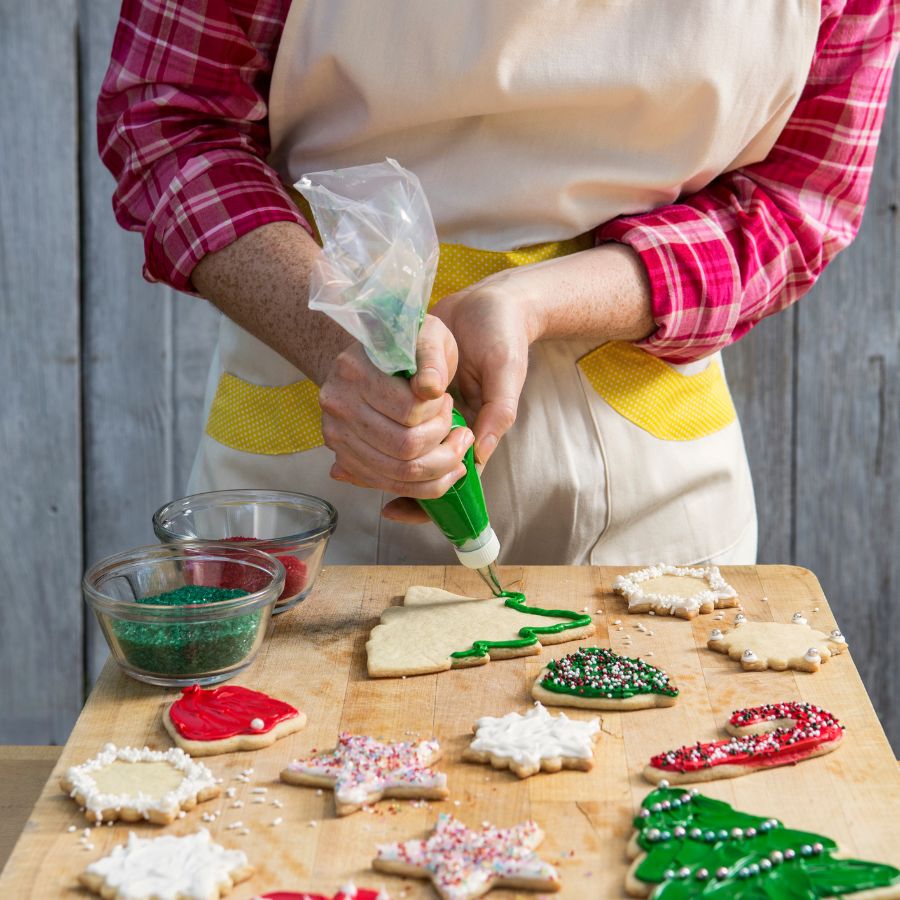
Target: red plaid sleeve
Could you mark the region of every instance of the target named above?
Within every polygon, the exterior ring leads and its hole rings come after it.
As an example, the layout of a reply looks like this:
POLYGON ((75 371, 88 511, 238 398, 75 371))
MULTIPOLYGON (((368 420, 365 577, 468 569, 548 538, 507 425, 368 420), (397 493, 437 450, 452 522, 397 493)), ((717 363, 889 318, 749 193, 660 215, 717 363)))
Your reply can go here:
POLYGON ((650 212, 611 220, 598 230, 598 240, 614 240, 630 245, 641 257, 649 275, 656 331, 638 346, 673 362, 690 362, 710 354, 739 339, 764 318, 788 307, 807 292, 829 261, 852 241, 860 226, 898 48, 898 0, 825 0, 816 50, 807 83, 787 125, 765 160, 720 176, 696 194, 650 212))
POLYGON ((294 221, 308 228, 273 171, 264 163, 269 149, 266 99, 275 54, 290 0, 202 0, 190 4, 173 0, 124 0, 110 61, 98 101, 98 137, 101 157, 118 182, 112 202, 117 220, 124 228, 143 232, 146 258, 144 276, 190 292, 192 270, 203 256, 225 247, 240 236, 270 221, 294 221))

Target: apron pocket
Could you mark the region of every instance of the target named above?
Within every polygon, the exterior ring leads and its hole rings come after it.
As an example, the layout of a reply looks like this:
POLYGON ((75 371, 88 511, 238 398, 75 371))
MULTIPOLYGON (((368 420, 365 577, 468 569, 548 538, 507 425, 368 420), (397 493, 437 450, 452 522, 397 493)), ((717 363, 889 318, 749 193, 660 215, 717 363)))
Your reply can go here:
POLYGON ((736 421, 736 413, 720 362, 714 358, 704 370, 695 374, 685 374, 630 343, 609 342, 582 357, 577 363, 590 385, 603 400, 623 417, 658 439, 670 441, 688 441, 714 434, 736 421))
POLYGON ((315 383, 307 379, 281 386, 265 386, 248 382, 229 372, 222 372, 211 406, 205 430, 207 435, 227 447, 248 453, 267 455, 290 454, 310 450, 323 445, 321 426, 321 411, 318 404, 318 388, 315 383))

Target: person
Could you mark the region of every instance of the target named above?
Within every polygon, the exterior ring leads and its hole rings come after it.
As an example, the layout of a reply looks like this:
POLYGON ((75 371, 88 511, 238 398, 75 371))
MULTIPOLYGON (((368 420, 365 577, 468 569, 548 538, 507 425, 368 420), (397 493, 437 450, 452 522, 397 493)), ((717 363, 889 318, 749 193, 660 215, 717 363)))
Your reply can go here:
POLYGON ((696 0, 690 4, 464 0, 453 3, 341 0, 206 0, 196 3, 125 0, 98 106, 99 153, 117 181, 113 208, 122 227, 143 233, 146 277, 207 298, 224 314, 207 390, 206 423, 188 488, 193 491, 257 486, 310 492, 331 499, 342 517, 329 559, 347 563, 450 562, 451 550, 436 528, 410 528, 424 517, 412 498, 438 497, 461 475, 461 457, 474 442, 503 563, 755 562, 757 512, 741 434, 719 353, 764 319, 797 301, 859 229, 898 46, 897 0, 696 0), (418 372, 411 382, 380 374, 339 326, 307 307, 309 272, 318 252, 315 224, 289 186, 304 174, 379 161, 393 157, 421 178, 442 244, 434 291, 417 349, 418 372), (448 433, 452 393, 472 426, 448 433))

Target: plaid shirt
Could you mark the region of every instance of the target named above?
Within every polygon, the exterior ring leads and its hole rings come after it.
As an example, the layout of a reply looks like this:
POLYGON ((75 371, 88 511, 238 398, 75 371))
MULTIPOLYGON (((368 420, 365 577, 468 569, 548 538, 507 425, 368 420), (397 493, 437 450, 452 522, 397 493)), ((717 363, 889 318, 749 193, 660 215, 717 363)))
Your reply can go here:
MULTIPOLYGON (((790 120, 765 160, 721 175, 697 193, 638 215, 623 216, 598 226, 597 240, 627 243, 639 254, 649 274, 656 331, 639 346, 672 362, 691 362, 737 341, 760 320, 791 305, 810 288, 827 263, 854 238, 862 218, 900 37, 900 0, 823 0, 820 29, 808 80, 790 120)), ((118 182, 112 203, 118 222, 126 229, 143 232, 146 257, 144 276, 189 292, 191 272, 199 260, 263 224, 290 220, 308 228, 265 158, 270 150, 266 106, 272 67, 291 0, 125 0, 97 107, 100 155, 118 182)))

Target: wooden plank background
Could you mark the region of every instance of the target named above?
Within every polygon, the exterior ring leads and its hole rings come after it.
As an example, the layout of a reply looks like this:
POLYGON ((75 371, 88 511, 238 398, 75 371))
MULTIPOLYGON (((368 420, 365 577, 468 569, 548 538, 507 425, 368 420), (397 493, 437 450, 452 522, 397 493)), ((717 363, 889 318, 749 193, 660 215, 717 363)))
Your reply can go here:
MULTIPOLYGON (((96 156, 94 106, 118 14, 119 0, 43 0, 32 5, 0 0, 0 73, 8 86, 0 105, 0 375, 7 386, 0 401, 0 577, 15 588, 0 603, 0 742, 63 742, 105 657, 105 645, 81 605, 79 582, 83 568, 103 555, 153 540, 148 516, 159 504, 183 492, 199 428, 206 367, 215 341, 215 316, 206 304, 141 280, 142 240, 117 228, 110 209, 112 181, 96 156)), ((891 649, 900 643, 900 611, 891 596, 900 588, 900 453, 900 390, 898 294, 900 290, 900 234, 898 230, 900 120, 896 88, 881 142, 866 218, 858 242, 837 259, 811 294, 793 310, 765 322, 725 355, 730 382, 743 422, 756 486, 761 525, 759 562, 797 563, 814 569, 853 648, 861 673, 896 751, 900 753, 900 669, 891 665, 891 649)))

